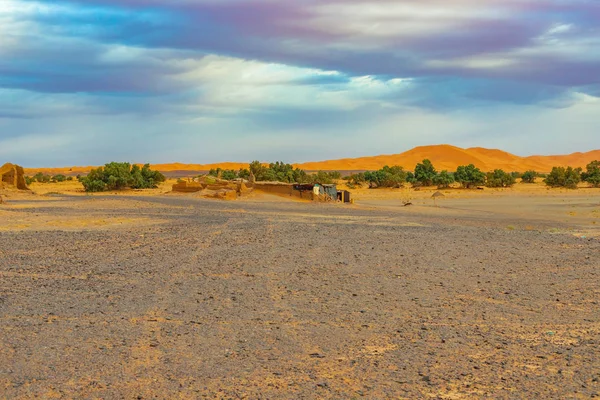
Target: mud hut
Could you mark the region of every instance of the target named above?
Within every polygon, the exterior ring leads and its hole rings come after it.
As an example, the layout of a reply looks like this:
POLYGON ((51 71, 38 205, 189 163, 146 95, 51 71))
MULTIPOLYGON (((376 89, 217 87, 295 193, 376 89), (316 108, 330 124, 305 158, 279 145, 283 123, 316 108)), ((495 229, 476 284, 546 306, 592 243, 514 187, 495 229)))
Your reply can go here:
POLYGON ((0 169, 0 180, 4 185, 14 187, 20 190, 28 190, 24 175, 24 171, 22 167, 11 163, 5 163, 0 169))

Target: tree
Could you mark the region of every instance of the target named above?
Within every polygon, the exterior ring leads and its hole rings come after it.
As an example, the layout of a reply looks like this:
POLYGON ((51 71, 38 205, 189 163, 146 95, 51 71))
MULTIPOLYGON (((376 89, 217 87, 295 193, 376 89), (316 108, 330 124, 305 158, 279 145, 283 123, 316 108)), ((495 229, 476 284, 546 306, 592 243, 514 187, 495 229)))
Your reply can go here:
POLYGON ((597 161, 593 161, 586 166, 586 172, 582 173, 581 176, 582 180, 588 183, 593 187, 597 188, 600 187, 600 161, 596 160, 597 161))
POLYGON ((510 187, 514 185, 516 180, 511 174, 507 173, 500 169, 497 169, 487 174, 486 182, 486 186, 493 188, 497 188, 510 187))
POLYGON ((240 169, 238 172, 238 177, 244 179, 248 180, 250 176, 250 171, 249 169, 241 168, 240 169))
POLYGON ((105 165, 104 169, 104 173, 103 180, 106 184, 107 190, 120 190, 131 185, 132 184, 131 169, 131 164, 126 162, 122 163, 112 162, 105 165))
POLYGON ((521 180, 522 183, 535 183, 536 178, 538 175, 538 173, 536 171, 532 170, 528 170, 522 175, 521 180))
POLYGON ((143 176, 141 172, 141 167, 140 169, 138 165, 133 165, 130 172, 131 174, 131 187, 137 189, 141 189, 145 188, 146 183, 143 176))
POLYGON ((362 184, 366 182, 365 175, 364 173, 354 173, 356 174, 351 174, 349 177, 349 182, 353 185, 361 186, 362 184))
POLYGON ((575 169, 571 167, 563 168, 565 167, 553 167, 551 172, 544 181, 548 186, 553 187, 565 187, 571 189, 576 189, 578 184, 581 180, 581 168, 575 169))
POLYGON ((149 164, 145 164, 142 168, 141 172, 144 179, 146 183, 146 188, 152 188, 157 187, 158 184, 164 182, 166 178, 163 174, 158 171, 152 171, 149 164))
POLYGON ((364 173, 364 178, 366 182, 368 182, 371 188, 382 187, 390 187, 397 188, 402 186, 406 182, 407 174, 401 166, 384 166, 383 168, 377 171, 368 171, 364 173))
POLYGON ((454 175, 455 180, 461 184, 465 188, 471 188, 480 185, 484 184, 486 176, 480 169, 476 168, 473 164, 470 164, 466 166, 459 166, 456 171, 454 175))
POLYGON ((129 187, 135 189, 141 189, 154 188, 159 183, 165 181, 164 175, 157 171, 152 171, 149 164, 145 164, 142 168, 136 165, 131 166, 131 163, 122 163, 112 162, 96 169, 92 169, 86 177, 80 177, 79 181, 83 184, 84 188, 87 192, 98 192, 106 190, 120 190, 129 187))
POLYGON ((437 185, 439 189, 445 188, 449 188, 451 184, 455 182, 454 175, 446 170, 443 170, 433 178, 433 184, 437 185))
POLYGON ((218 177, 221 171, 221 168, 213 168, 209 170, 208 175, 211 176, 218 177))
POLYGON ((429 186, 433 185, 433 179, 437 176, 437 172, 433 165, 429 159, 425 159, 422 163, 418 163, 415 168, 414 177, 415 181, 423 186, 429 186))
POLYGON ((208 174, 209 176, 213 176, 218 178, 221 179, 229 181, 237 179, 239 177, 238 172, 234 171, 236 170, 226 169, 217 168, 215 169, 211 169, 208 174))
POLYGON ((249 168, 250 172, 254 175, 257 181, 262 181, 261 177, 262 177, 266 169, 262 164, 260 161, 253 161, 249 166, 249 168))
POLYGON ((225 180, 230 181, 234 180, 238 178, 238 175, 236 171, 232 170, 223 170, 221 175, 221 179, 225 180))
POLYGON ((521 172, 514 171, 510 173, 511 176, 516 179, 521 179, 523 174, 519 173, 521 172))
POLYGON ((315 174, 308 175, 306 181, 312 183, 331 184, 341 176, 339 172, 335 171, 333 172, 323 171, 319 171, 315 174))

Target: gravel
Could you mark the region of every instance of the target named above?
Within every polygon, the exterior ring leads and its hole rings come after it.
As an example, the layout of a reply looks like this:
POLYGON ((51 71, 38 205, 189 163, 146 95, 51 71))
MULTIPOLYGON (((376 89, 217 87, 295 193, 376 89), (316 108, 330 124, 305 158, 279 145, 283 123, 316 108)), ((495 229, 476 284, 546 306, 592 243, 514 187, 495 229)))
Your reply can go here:
POLYGON ((87 198, 63 198, 65 206, 18 210, 48 218, 107 217, 156 219, 159 223, 88 229, 25 229, 0 233, 0 398, 104 398, 108 399, 217 398, 280 399, 293 398, 405 398, 586 399, 600 396, 600 240, 505 227, 512 222, 477 215, 445 217, 409 212, 320 204, 223 202, 169 196, 150 198, 115 197, 104 203, 87 198))

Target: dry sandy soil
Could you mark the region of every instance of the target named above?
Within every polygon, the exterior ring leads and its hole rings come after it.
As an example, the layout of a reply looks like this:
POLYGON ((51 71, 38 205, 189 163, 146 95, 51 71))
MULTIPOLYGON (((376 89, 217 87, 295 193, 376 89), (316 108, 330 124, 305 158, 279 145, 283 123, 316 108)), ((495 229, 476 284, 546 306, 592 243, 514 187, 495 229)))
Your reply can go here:
POLYGON ((329 398, 410 399, 587 399, 600 396, 600 240, 595 222, 600 216, 600 191, 559 192, 536 187, 525 190, 469 192, 450 191, 434 205, 429 191, 357 191, 355 206, 272 201, 256 197, 248 201, 218 202, 183 196, 131 193, 127 195, 10 195, 0 209, 0 398, 77 398, 130 399, 198 398, 249 399, 329 398), (413 201, 412 207, 402 207, 402 198, 413 201))

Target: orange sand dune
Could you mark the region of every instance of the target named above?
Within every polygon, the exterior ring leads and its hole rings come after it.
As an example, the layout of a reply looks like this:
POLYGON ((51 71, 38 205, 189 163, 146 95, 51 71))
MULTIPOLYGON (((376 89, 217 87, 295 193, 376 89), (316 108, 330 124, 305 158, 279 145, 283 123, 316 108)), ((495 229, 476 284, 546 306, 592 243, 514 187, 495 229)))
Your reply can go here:
MULTIPOLYGON (((485 171, 500 169, 523 172, 531 169, 541 172, 549 172, 553 166, 563 166, 584 167, 591 161, 600 159, 600 150, 596 150, 585 153, 575 153, 567 155, 536 156, 520 157, 501 150, 475 147, 466 149, 444 144, 445 145, 421 146, 400 154, 334 160, 296 164, 295 166, 305 170, 312 171, 322 170, 327 171, 348 171, 375 170, 387 165, 399 165, 413 171, 415 165, 425 159, 430 159, 438 170, 454 170, 460 165, 473 164, 485 171)), ((207 171, 213 168, 234 169, 247 168, 248 163, 225 162, 214 164, 185 164, 177 163, 152 165, 152 168, 162 172, 187 171, 193 172, 200 171, 207 171)), ((86 174, 92 167, 24 169, 27 175, 32 175, 38 172, 53 174, 86 174)))
POLYGON ((430 159, 438 170, 454 170, 461 165, 473 164, 485 171, 500 169, 523 172, 531 169, 541 172, 549 172, 553 166, 563 166, 584 167, 591 161, 600 159, 600 149, 586 153, 576 153, 568 155, 520 157, 498 149, 471 148, 465 149, 449 145, 436 145, 434 146, 421 146, 400 154, 325 161, 299 164, 300 168, 307 170, 375 170, 387 165, 403 165, 406 169, 413 170, 415 165, 425 159, 430 159))

